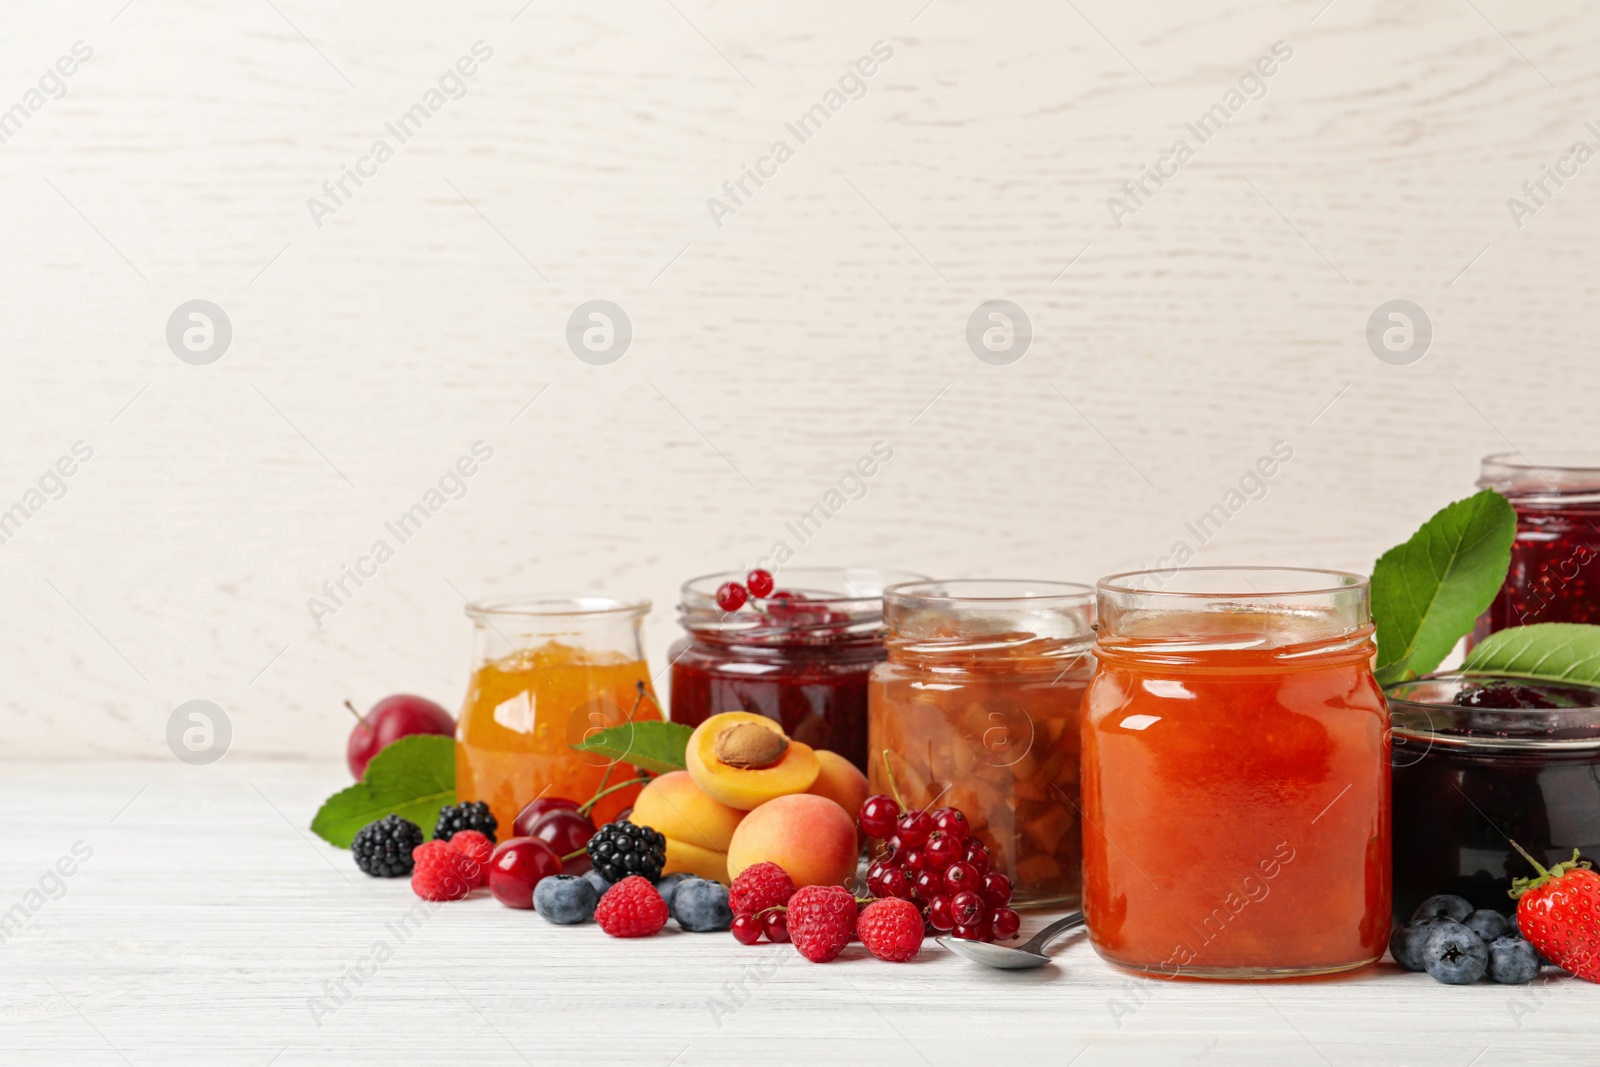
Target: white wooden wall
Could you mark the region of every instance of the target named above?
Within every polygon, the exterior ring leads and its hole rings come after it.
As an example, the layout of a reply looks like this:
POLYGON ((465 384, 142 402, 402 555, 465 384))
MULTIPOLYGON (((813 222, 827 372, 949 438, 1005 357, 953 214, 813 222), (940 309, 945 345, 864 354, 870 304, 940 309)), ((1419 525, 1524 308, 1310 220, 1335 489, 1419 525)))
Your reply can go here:
POLYGON ((1596 444, 1595 272, 1600 162, 1588 162, 1518 225, 1506 202, 1581 141, 1600 150, 1600 12, 1593 3, 1438 0, 1147 3, 935 0, 789 4, 675 0, 351 4, 253 0, 66 0, 0 12, 0 111, 38 101, 0 147, 0 511, 22 503, 28 517, 0 547, 0 749, 8 758, 165 758, 168 714, 188 699, 215 700, 232 718, 236 755, 335 757, 349 724, 338 703, 412 689, 455 706, 470 665, 462 596, 568 589, 653 597, 649 652, 660 668, 682 579, 759 559, 878 440, 894 455, 796 556, 806 562, 886 562, 936 574, 1082 579, 1155 562, 1280 439, 1294 455, 1200 552, 1199 559, 1362 568, 1444 501, 1467 493, 1485 452, 1596 444), (494 452, 452 500, 319 627, 306 606, 478 441, 494 452), (1278 42, 1293 52, 1230 121, 1118 228, 1106 205, 1248 73, 1278 42), (620 362, 595 367, 567 350, 565 324, 576 305, 598 297, 625 308, 635 336, 620 362), (1022 306, 1036 334, 1024 358, 1004 367, 978 361, 964 339, 969 314, 995 298, 1022 306), (233 324, 227 354, 204 367, 179 361, 164 336, 173 309, 195 298, 220 304, 233 324), (1367 347, 1367 318, 1392 298, 1422 306, 1435 334, 1420 362, 1389 366, 1367 347), (385 130, 480 41, 493 52, 404 146, 385 130), (804 144, 786 129, 878 43, 892 53, 804 144), (396 152, 318 227, 306 203, 382 137, 396 152), (719 226, 706 203, 780 138, 794 153, 719 226), (92 50, 56 100, 27 94, 79 40, 92 50), (28 492, 80 440, 91 452, 55 500, 28 492))

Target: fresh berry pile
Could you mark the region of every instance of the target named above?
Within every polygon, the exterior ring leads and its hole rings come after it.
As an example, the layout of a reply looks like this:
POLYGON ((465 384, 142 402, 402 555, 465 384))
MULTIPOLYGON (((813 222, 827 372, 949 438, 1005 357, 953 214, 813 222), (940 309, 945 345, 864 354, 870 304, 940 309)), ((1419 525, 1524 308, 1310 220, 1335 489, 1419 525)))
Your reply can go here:
POLYGON ((1020 916, 1008 906, 1012 892, 1011 882, 1004 874, 990 870, 990 854, 982 842, 969 834, 969 822, 960 810, 949 806, 932 811, 904 810, 894 798, 879 793, 864 800, 859 815, 860 827, 869 837, 886 842, 882 855, 867 870, 867 889, 874 897, 903 899, 916 905, 930 927, 963 939, 987 942, 1015 939, 1020 929, 1020 916))
POLYGON ((1408 921, 1397 928, 1391 938, 1390 951, 1397 964, 1410 971, 1425 971, 1442 983, 1456 985, 1472 984, 1485 977, 1502 984, 1526 984, 1539 974, 1541 957, 1534 944, 1520 937, 1516 925, 1502 913, 1485 909, 1476 910, 1462 897, 1446 894, 1427 898, 1408 921))

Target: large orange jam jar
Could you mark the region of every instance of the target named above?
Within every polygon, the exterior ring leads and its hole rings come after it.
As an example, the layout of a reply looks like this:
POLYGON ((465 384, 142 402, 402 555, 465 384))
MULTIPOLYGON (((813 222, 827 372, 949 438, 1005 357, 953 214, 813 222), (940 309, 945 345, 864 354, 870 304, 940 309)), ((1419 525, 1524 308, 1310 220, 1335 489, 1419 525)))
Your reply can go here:
POLYGON ((1110 963, 1158 977, 1253 979, 1327 974, 1362 968, 1382 957, 1390 931, 1390 745, 1385 701, 1371 671, 1375 652, 1366 578, 1340 571, 1198 568, 1113 575, 1098 583, 1097 670, 1087 695, 1082 730, 1085 912, 1093 946, 1110 963))
POLYGON ((897 792, 908 808, 956 807, 966 815, 972 833, 990 849, 990 867, 1013 882, 1012 907, 1077 906, 1081 892, 1081 840, 1079 814, 1079 715, 1092 667, 1094 591, 1088 586, 1050 581, 958 580, 894 585, 884 592, 888 660, 873 670, 869 698, 869 781, 875 794, 897 792))
MULTIPOLYGON (((458 722, 456 752, 458 801, 486 800, 498 822, 500 839, 509 838, 514 818, 527 803, 540 795, 586 801, 609 774, 611 783, 626 781, 627 767, 613 769, 607 757, 575 751, 572 746, 598 731, 630 721, 660 720, 642 647, 641 625, 650 601, 629 602, 596 597, 565 599, 525 599, 468 605, 467 613, 475 625, 475 667, 458 722)), ((638 785, 609 794, 593 812, 596 825, 604 824, 633 803, 638 785)))

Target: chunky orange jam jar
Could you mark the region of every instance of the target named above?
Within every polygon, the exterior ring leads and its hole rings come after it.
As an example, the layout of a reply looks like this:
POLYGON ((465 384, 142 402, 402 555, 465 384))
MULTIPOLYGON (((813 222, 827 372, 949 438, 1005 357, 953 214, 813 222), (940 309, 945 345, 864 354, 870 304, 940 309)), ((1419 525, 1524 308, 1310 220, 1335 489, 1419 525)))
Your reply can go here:
POLYGON ((1093 589, 1069 583, 981 580, 894 584, 883 595, 888 660, 873 669, 869 693, 869 780, 874 793, 898 792, 907 808, 957 807, 967 816, 972 833, 989 847, 992 868, 1013 881, 1012 907, 1076 906, 1081 892, 1081 841, 1078 811, 1080 705, 1093 667, 1093 589))
MULTIPOLYGON (((458 721, 456 753, 458 801, 486 800, 498 822, 500 839, 509 838, 515 817, 527 803, 540 795, 586 801, 605 778, 612 760, 571 748, 597 731, 629 721, 660 720, 644 657, 640 629, 651 603, 586 598, 509 601, 469 605, 466 612, 475 624, 476 664, 458 721)), ((635 786, 609 794, 597 805, 593 820, 600 826, 631 805, 640 788, 635 786)), ((618 772, 611 781, 625 781, 618 772)))
POLYGON ((1085 911, 1094 948, 1111 963, 1158 977, 1253 979, 1325 974, 1362 968, 1382 957, 1390 930, 1390 747, 1386 706, 1371 669, 1375 652, 1366 578, 1344 572, 1253 568, 1199 568, 1114 575, 1098 583, 1098 668, 1088 691, 1082 727, 1085 911))

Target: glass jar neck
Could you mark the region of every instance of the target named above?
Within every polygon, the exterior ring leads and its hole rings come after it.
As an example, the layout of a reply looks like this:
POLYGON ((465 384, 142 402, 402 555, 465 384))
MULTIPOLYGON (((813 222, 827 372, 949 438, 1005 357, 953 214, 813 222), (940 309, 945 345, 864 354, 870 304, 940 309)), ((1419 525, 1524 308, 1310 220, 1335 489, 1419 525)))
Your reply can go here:
POLYGON ((626 602, 586 598, 568 601, 532 601, 469 605, 467 613, 474 623, 475 655, 480 662, 493 661, 555 645, 598 659, 625 662, 644 660, 642 622, 650 607, 648 601, 626 602))
POLYGON ((1235 669, 1244 664, 1317 664, 1370 657, 1374 648, 1366 578, 1345 572, 1257 568, 1197 568, 1172 572, 1132 572, 1103 579, 1098 587, 1097 654, 1105 661, 1124 659, 1235 669))
POLYGON ((1004 673, 1008 675, 1058 674, 1089 663, 1087 654, 1093 642, 1093 590, 1073 583, 1002 580, 960 580, 912 583, 893 587, 885 593, 886 644, 890 662, 934 671, 1004 673))
POLYGON ((1600 505, 1600 453, 1579 453, 1550 456, 1550 463, 1537 463, 1516 452, 1487 456, 1482 462, 1477 487, 1493 489, 1509 499, 1520 510, 1560 509, 1600 505))

